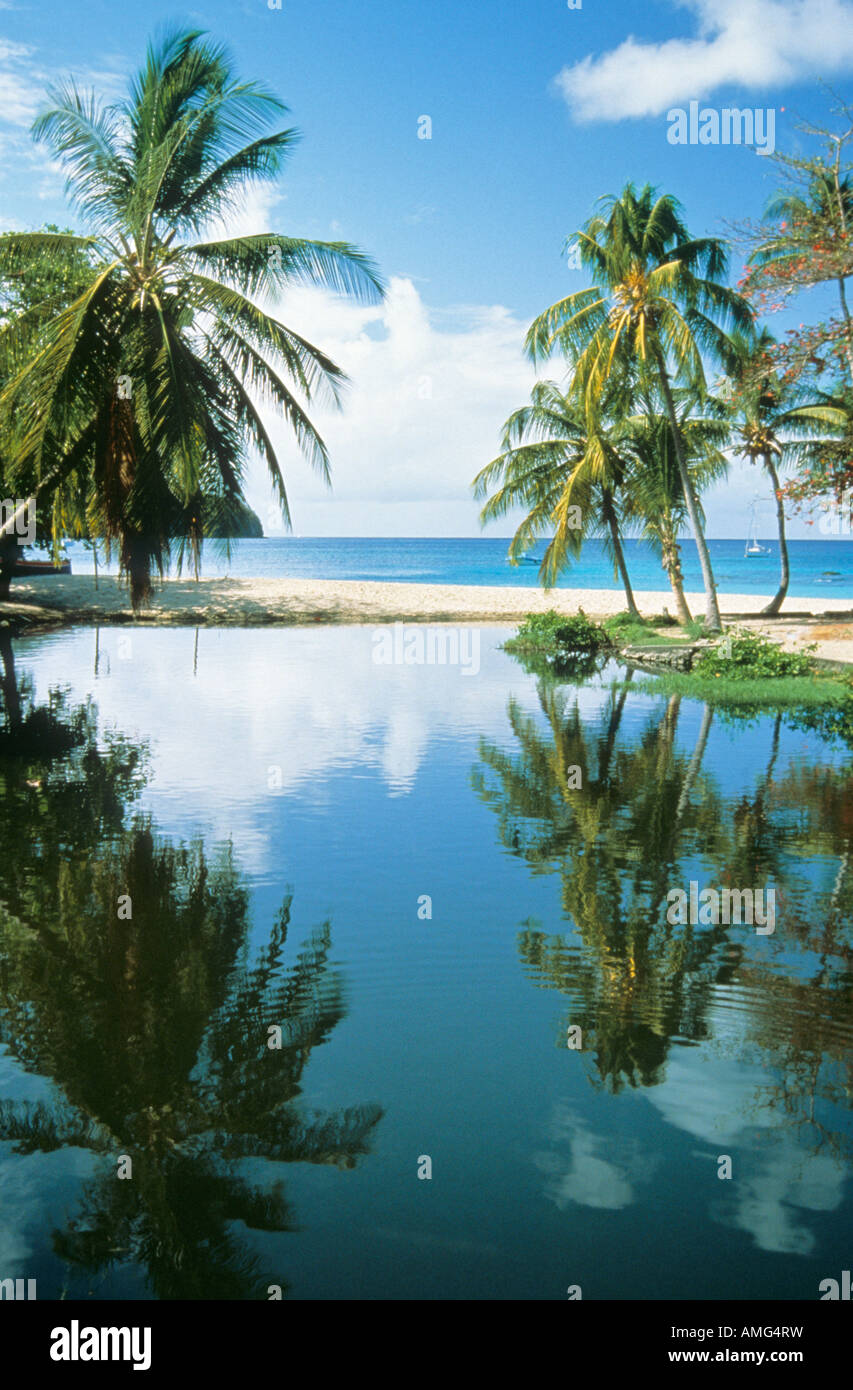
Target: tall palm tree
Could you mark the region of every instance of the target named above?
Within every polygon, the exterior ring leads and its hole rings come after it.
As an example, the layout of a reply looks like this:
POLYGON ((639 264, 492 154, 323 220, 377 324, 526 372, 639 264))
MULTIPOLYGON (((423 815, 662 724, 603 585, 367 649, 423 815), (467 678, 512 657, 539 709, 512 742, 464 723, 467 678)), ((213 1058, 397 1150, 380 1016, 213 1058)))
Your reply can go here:
POLYGON ((774 493, 780 549, 780 582, 776 595, 762 611, 768 615, 778 615, 789 586, 789 557, 786 534, 784 505, 778 469, 789 446, 783 435, 797 426, 797 418, 789 413, 793 403, 791 389, 767 363, 775 340, 765 327, 755 341, 744 341, 737 335, 732 335, 735 351, 730 367, 728 389, 729 407, 738 422, 738 452, 752 463, 760 462, 768 473, 774 493))
POLYGON ((528 509, 514 536, 509 554, 515 561, 543 534, 552 533, 538 573, 542 583, 551 588, 571 557, 578 557, 585 536, 600 533, 622 581, 629 611, 638 616, 620 534, 620 493, 628 469, 619 447, 619 410, 625 410, 625 397, 614 379, 597 402, 571 400, 553 381, 538 382, 531 392, 531 403, 511 414, 504 427, 501 454, 482 469, 473 482, 475 496, 488 498, 479 518, 484 524, 521 506, 528 509))
POLYGON ((590 274, 594 285, 555 303, 533 322, 527 336, 527 351, 535 362, 560 348, 577 362, 575 389, 593 400, 611 373, 626 363, 655 374, 669 419, 685 500, 699 555, 706 596, 706 625, 710 632, 722 630, 718 600, 698 502, 679 432, 673 385, 680 382, 700 390, 706 389, 702 354, 727 362, 730 349, 726 330, 730 325, 749 334, 754 317, 745 299, 722 282, 727 270, 727 251, 719 238, 692 239, 682 218, 680 203, 671 195, 659 195, 648 185, 638 192, 630 183, 620 196, 603 198, 604 212, 591 218, 577 237, 581 263, 590 274))
MULTIPOLYGON (((275 180, 298 135, 294 129, 268 130, 287 107, 257 83, 239 81, 225 51, 198 31, 171 33, 150 50, 124 101, 105 107, 70 81, 51 92, 52 105, 32 126, 35 137, 46 142, 67 171, 69 192, 91 235, 15 234, 0 242, 0 275, 35 254, 66 254, 75 247, 87 251, 92 269, 83 291, 41 330, 37 346, 0 395, 2 417, 15 419, 13 467, 36 474, 38 493, 83 468, 96 483, 101 534, 116 543, 135 607, 149 596, 152 565, 162 574, 174 537, 188 541, 197 564, 204 531, 201 500, 240 498, 246 450, 253 445, 263 456, 286 522, 290 519, 282 465, 258 405, 270 404, 287 420, 307 458, 328 482, 328 451, 306 412, 306 404, 323 397, 338 402, 344 374, 324 352, 269 313, 262 302, 296 282, 320 285, 370 301, 382 296, 382 284, 370 260, 348 244, 310 241, 272 233, 211 239, 211 231, 237 207, 249 183, 275 180)), ((28 327, 17 319, 3 333, 17 342, 28 327)))
MULTIPOLYGON (((639 400, 642 410, 626 422, 631 460, 630 482, 626 490, 627 512, 639 518, 643 536, 659 554, 672 589, 680 619, 685 625, 693 621, 684 592, 679 535, 688 521, 686 506, 669 418, 660 409, 653 392, 646 391, 639 400)), ((679 432, 689 469, 698 493, 710 482, 723 476, 728 466, 722 450, 730 433, 725 421, 692 414, 696 401, 693 393, 676 389, 673 393, 679 415, 679 432)))

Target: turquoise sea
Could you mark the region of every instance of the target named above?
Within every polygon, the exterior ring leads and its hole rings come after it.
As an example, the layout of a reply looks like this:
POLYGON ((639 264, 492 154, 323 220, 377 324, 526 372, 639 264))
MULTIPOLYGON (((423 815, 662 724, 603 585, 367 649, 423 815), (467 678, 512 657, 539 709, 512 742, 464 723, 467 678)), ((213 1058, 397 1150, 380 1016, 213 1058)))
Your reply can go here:
MULTIPOLYGON (((212 544, 205 547, 202 574, 207 577, 293 577, 319 579, 375 580, 433 584, 537 587, 538 564, 533 560, 512 567, 507 560, 508 540, 490 538, 307 538, 289 537, 234 542, 230 561, 212 544)), ((790 542, 791 598, 853 597, 853 543, 848 539, 822 538, 790 542)), ((745 540, 710 540, 709 546, 720 593, 772 594, 777 587, 779 574, 778 541, 761 540, 770 553, 759 557, 744 557, 745 540)), ((621 587, 599 541, 587 542, 580 559, 560 580, 559 588, 615 589, 621 587)), ((648 545, 630 538, 625 542, 630 579, 637 590, 666 590, 669 586, 659 561, 648 545)), ((700 593, 703 587, 695 544, 687 539, 682 545, 686 590, 700 593)), ((68 550, 75 574, 92 572, 92 555, 80 544, 69 543, 68 550)), ((541 555, 544 545, 535 548, 535 555, 541 555)))

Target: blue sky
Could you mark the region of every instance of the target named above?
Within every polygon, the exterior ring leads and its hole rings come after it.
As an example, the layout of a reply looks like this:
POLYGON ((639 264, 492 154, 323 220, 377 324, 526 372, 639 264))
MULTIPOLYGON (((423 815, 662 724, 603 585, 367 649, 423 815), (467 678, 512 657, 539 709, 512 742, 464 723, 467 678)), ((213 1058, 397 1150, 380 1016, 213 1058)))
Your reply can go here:
MULTIPOLYGON (((845 0, 648 0, 642 7, 619 0, 585 0, 574 10, 563 0, 531 0, 527 5, 441 0, 282 0, 278 11, 265 0, 211 1, 201 10, 96 3, 0 3, 0 223, 22 227, 72 219, 63 202, 61 175, 25 134, 47 82, 68 72, 110 96, 118 95, 159 23, 200 26, 228 43, 242 74, 265 82, 286 101, 303 138, 278 189, 252 191, 237 229, 271 230, 356 242, 375 257, 391 287, 384 310, 365 310, 299 289, 277 311, 336 355, 353 379, 344 415, 319 421, 331 449, 335 492, 328 496, 281 434, 296 529, 301 534, 478 534, 476 508, 467 491, 471 476, 496 453, 500 423, 526 396, 533 374, 520 353, 523 333, 534 313, 583 282, 561 255, 564 241, 588 216, 597 197, 633 181, 655 183, 681 198, 692 232, 722 234, 728 220, 758 216, 778 180, 772 162, 741 146, 674 146, 667 141, 667 110, 690 103, 775 109, 777 148, 797 148, 796 118, 828 115, 819 77, 852 100, 853 4, 845 0), (432 139, 418 139, 419 117, 431 117, 432 139)), ((754 493, 762 493, 758 530, 772 535, 773 509, 759 473, 739 466, 725 486, 706 498, 711 535, 741 535, 754 493)), ((247 492, 270 529, 273 522, 263 473, 253 465, 247 492)), ((817 295, 798 304, 796 318, 772 320, 775 331, 816 314, 817 295)), ((792 534, 815 534, 794 521, 792 534)))

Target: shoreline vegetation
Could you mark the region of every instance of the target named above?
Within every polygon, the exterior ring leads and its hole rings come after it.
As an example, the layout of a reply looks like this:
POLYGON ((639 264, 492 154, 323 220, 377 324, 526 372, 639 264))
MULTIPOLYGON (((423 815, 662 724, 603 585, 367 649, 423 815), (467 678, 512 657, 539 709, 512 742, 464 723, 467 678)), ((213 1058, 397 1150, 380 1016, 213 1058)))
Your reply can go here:
POLYGON ((664 623, 639 619, 635 612, 624 611, 597 623, 582 611, 570 617, 552 612, 530 616, 504 647, 529 673, 538 676, 544 688, 553 683, 578 688, 594 676, 606 679, 608 665, 615 660, 625 668, 625 676, 610 683, 622 701, 629 692, 678 703, 682 697, 702 702, 709 720, 717 710, 725 722, 747 725, 763 713, 775 713, 776 719, 803 731, 811 730, 853 746, 853 665, 821 659, 818 642, 808 642, 793 651, 754 625, 724 625, 723 633, 708 633, 704 623, 692 622, 682 628, 669 617, 664 623))
POLYGON ((837 707, 840 718, 853 730, 853 664, 821 658, 817 640, 786 647, 754 623, 727 625, 723 634, 708 634, 702 622, 691 623, 687 630, 669 617, 664 620, 642 620, 626 610, 596 622, 582 610, 571 616, 553 611, 530 615, 504 647, 531 673, 575 684, 600 672, 608 660, 616 659, 630 667, 631 688, 642 693, 693 696, 710 705, 747 713, 765 709, 837 707), (634 668, 646 677, 633 682, 634 668))

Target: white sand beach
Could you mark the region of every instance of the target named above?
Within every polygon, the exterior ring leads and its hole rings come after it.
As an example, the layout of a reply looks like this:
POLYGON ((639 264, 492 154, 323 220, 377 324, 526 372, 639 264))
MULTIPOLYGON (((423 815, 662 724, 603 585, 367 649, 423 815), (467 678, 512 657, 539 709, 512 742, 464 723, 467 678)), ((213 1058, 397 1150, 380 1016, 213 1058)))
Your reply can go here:
MULTIPOLYGON (((327 622, 442 621, 514 622, 528 613, 554 610, 569 615, 583 609, 590 617, 601 618, 625 609, 623 590, 559 588, 546 593, 539 588, 474 586, 285 578, 168 579, 156 585, 151 605, 133 618, 126 587, 113 577, 100 577, 97 589, 92 575, 52 576, 13 580, 10 602, 52 609, 72 618, 115 620, 118 615, 146 623, 285 624, 318 620, 327 622)), ((853 612, 853 596, 824 599, 788 598, 783 614, 835 615, 853 612)), ((720 605, 723 615, 756 615, 768 603, 769 596, 720 594, 720 605)), ((635 598, 642 613, 649 617, 676 612, 672 593, 664 591, 636 591, 635 598)), ((696 617, 704 611, 704 596, 694 592, 687 597, 696 617)))
MULTIPOLYGON (((528 613, 554 610, 569 615, 583 609, 590 617, 601 618, 625 609, 623 590, 561 588, 546 592, 538 588, 474 586, 287 578, 168 579, 156 584, 151 604, 133 617, 126 586, 114 577, 100 576, 97 589, 92 575, 61 575, 14 580, 9 602, 51 610, 67 617, 112 620, 119 616, 145 623, 175 623, 240 624, 324 621, 352 622, 413 621, 471 621, 501 623, 516 621, 528 613)), ((853 612, 853 596, 822 599, 787 598, 783 615, 833 616, 853 612)), ((757 615, 769 601, 769 596, 719 594, 722 615, 757 615)), ((676 612, 673 597, 667 590, 635 592, 638 608, 647 617, 676 612)), ((697 617, 704 611, 704 595, 692 592, 687 599, 697 617)))
MULTIPOLYGON (((156 586, 151 605, 134 616, 125 586, 113 577, 100 577, 97 589, 91 575, 41 577, 13 582, 9 605, 0 605, 0 621, 23 618, 28 626, 130 622, 163 625, 252 626, 328 623, 438 622, 515 623, 528 613, 553 610, 570 615, 581 609, 597 620, 625 609, 623 591, 560 588, 547 593, 538 588, 466 586, 304 579, 169 579, 156 586)), ((788 598, 780 619, 764 620, 758 616, 770 597, 720 594, 720 608, 725 619, 744 619, 748 624, 771 632, 788 647, 818 641, 819 654, 827 659, 853 662, 853 596, 816 599, 788 598)), ((668 591, 637 591, 636 602, 645 617, 676 613, 672 595, 668 591)), ((694 615, 703 615, 704 596, 693 592, 687 597, 694 615)))

